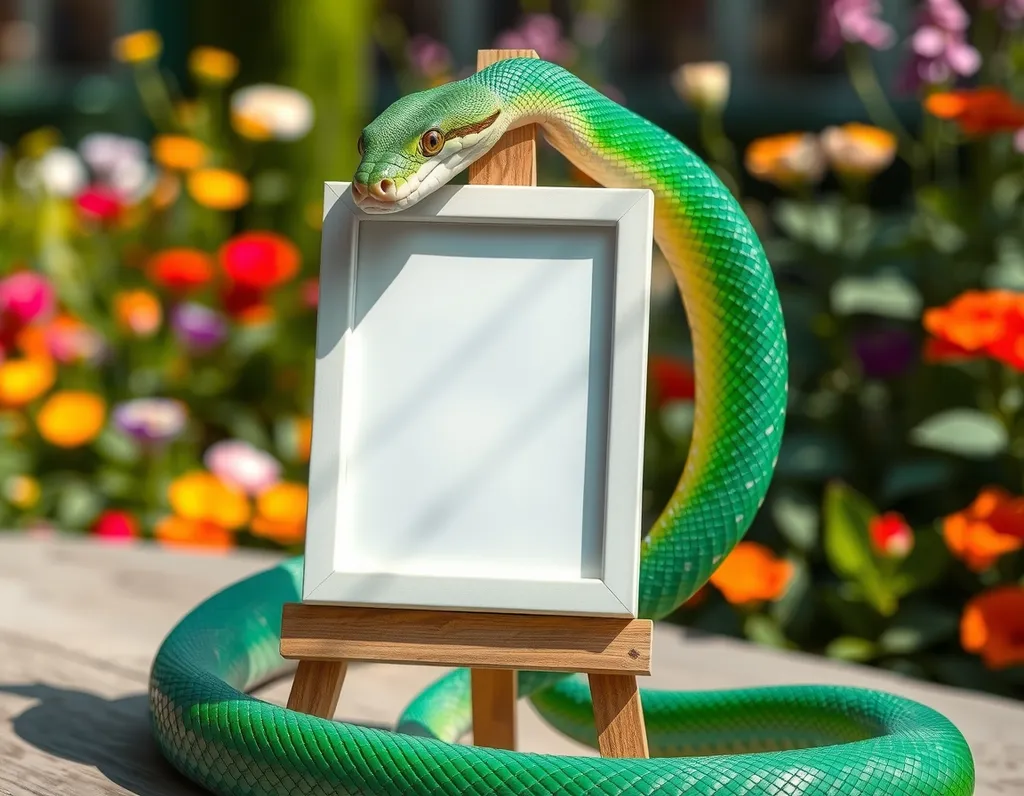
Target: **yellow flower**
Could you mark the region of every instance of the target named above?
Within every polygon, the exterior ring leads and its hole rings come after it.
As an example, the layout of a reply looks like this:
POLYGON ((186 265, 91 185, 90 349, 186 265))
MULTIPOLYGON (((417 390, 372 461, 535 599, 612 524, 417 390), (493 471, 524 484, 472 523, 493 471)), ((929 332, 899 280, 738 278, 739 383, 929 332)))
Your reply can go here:
POLYGON ((36 479, 26 475, 15 475, 8 478, 4 484, 4 492, 8 502, 16 508, 24 510, 32 508, 38 502, 41 492, 40 484, 36 479))
POLYGON ((203 471, 192 471, 179 477, 172 482, 168 491, 169 502, 177 515, 182 518, 202 523, 209 523, 225 529, 236 529, 247 523, 251 514, 251 507, 243 491, 221 480, 211 473, 203 471))
POLYGON ((683 64, 672 75, 673 87, 682 99, 699 110, 718 111, 724 107, 729 97, 731 72, 728 64, 721 62, 699 62, 683 64))
POLYGON ((745 166, 751 175, 784 188, 791 188, 818 183, 825 174, 826 161, 818 137, 812 134, 795 132, 761 138, 752 142, 745 152, 745 166))
POLYGON ((53 361, 48 357, 30 357, 19 359, 13 359, 0 362, 0 405, 8 407, 22 407, 41 396, 53 386, 56 378, 56 370, 53 361))
POLYGON ((263 141, 270 140, 273 135, 271 128, 252 115, 234 111, 231 115, 231 122, 234 129, 240 135, 251 140, 258 141, 263 141))
POLYGON ((168 169, 180 171, 188 171, 201 167, 205 161, 207 152, 204 144, 194 138, 178 135, 159 135, 152 141, 151 148, 154 161, 168 169))
POLYGON ((46 126, 29 132, 20 139, 19 146, 24 155, 29 158, 39 158, 59 144, 61 139, 59 131, 53 127, 46 126))
POLYGON ((217 85, 228 83, 237 75, 239 64, 237 57, 231 53, 219 48, 204 46, 193 49, 189 57, 189 68, 194 77, 202 81, 217 85))
POLYGON ((832 167, 837 173, 847 177, 862 179, 873 177, 891 165, 895 158, 897 147, 897 137, 888 131, 874 126, 857 123, 851 123, 840 126, 827 127, 821 136, 823 150, 832 167))
POLYGON ((192 172, 188 178, 187 187, 190 194, 200 205, 217 210, 234 210, 243 206, 249 201, 250 187, 245 178, 236 172, 224 169, 207 168, 192 172))
POLYGON ((308 499, 308 491, 304 485, 287 482, 279 482, 262 491, 257 498, 257 516, 252 520, 251 529, 253 534, 270 539, 284 545, 296 544, 303 540, 305 533, 305 524, 308 499))
POLYGON ((159 520, 154 529, 154 535, 158 542, 166 547, 204 550, 208 552, 225 552, 234 546, 234 538, 229 531, 212 523, 187 519, 171 515, 159 520))
POLYGON ((152 61, 158 58, 162 51, 162 40, 159 34, 152 30, 142 30, 119 37, 114 41, 113 48, 114 57, 118 60, 125 63, 136 64, 152 61))
POLYGON ((106 416, 106 405, 102 397, 93 393, 81 391, 60 391, 49 397, 40 409, 36 421, 40 434, 46 441, 58 447, 69 448, 78 447, 92 441, 98 436, 104 425, 106 416))

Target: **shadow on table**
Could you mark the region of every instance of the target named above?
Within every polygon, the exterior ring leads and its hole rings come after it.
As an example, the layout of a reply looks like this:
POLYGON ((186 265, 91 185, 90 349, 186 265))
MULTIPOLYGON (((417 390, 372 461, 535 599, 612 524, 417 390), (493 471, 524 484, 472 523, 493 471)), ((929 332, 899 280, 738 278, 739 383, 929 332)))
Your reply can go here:
POLYGON ((0 684, 0 692, 37 700, 37 703, 12 719, 12 728, 18 737, 43 752, 72 762, 94 767, 111 782, 138 796, 178 796, 205 792, 176 771, 161 755, 152 736, 147 695, 142 693, 109 700, 91 693, 39 683, 0 684))

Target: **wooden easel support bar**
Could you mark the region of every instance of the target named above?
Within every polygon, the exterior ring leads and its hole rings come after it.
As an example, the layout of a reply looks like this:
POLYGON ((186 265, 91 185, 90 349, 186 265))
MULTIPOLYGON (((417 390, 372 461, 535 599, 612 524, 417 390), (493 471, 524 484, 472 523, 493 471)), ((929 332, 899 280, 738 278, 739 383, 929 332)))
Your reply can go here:
POLYGON ((515 615, 288 603, 283 607, 281 653, 285 658, 315 661, 341 660, 480 668, 639 675, 650 675, 653 632, 652 620, 534 615, 515 615))

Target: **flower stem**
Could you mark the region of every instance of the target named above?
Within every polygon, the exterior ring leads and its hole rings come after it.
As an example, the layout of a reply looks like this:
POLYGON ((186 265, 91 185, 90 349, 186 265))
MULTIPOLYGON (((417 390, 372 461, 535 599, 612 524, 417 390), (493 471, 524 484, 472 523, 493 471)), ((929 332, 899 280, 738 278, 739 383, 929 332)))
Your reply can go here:
POLYGON ((876 124, 891 130, 898 138, 898 152, 901 158, 915 170, 922 165, 922 154, 918 143, 902 123, 890 103, 864 48, 857 46, 847 46, 844 50, 848 73, 852 85, 865 107, 868 114, 876 124))

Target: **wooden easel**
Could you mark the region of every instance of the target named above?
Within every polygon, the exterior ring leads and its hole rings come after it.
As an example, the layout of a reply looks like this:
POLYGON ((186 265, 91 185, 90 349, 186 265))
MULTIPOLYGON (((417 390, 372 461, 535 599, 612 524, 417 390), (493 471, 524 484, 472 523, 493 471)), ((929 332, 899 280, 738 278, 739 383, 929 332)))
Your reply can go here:
MULTIPOLYGON (((289 709, 330 719, 336 710, 349 661, 468 667, 471 673, 474 745, 513 750, 516 746, 517 669, 587 673, 589 679, 601 756, 648 758, 648 745, 636 677, 651 674, 653 623, 649 620, 350 607, 316 604, 293 603, 284 605, 280 648, 283 658, 299 660, 288 702, 289 709)), ((469 181, 474 184, 537 185, 535 124, 507 132, 489 154, 469 167, 469 181)), ((534 50, 482 50, 478 52, 477 70, 508 57, 538 57, 534 50)))

